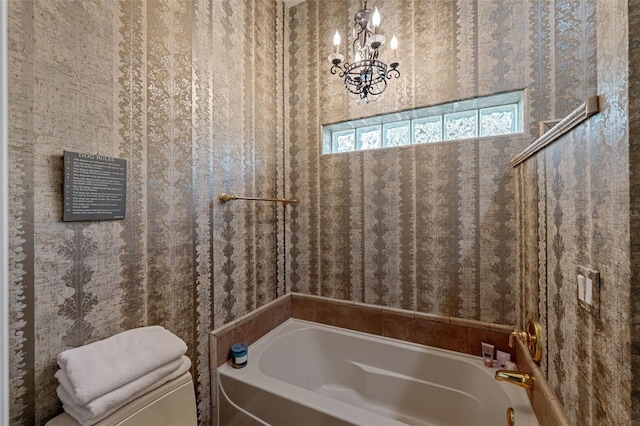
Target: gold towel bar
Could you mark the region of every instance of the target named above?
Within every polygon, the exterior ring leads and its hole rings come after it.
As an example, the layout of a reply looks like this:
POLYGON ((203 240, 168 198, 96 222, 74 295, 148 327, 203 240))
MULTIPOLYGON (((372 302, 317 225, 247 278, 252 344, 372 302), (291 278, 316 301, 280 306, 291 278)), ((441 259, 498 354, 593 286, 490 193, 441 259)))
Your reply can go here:
POLYGON ((241 200, 262 201, 281 202, 284 204, 294 204, 298 203, 298 200, 294 198, 266 198, 244 197, 231 195, 223 193, 219 195, 219 199, 220 203, 225 203, 234 200, 241 200))

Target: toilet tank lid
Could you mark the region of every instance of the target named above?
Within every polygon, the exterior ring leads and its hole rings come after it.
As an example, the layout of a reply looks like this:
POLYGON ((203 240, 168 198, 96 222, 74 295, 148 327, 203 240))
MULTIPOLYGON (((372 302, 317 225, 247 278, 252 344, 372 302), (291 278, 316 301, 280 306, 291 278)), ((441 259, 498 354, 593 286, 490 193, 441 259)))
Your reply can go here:
MULTIPOLYGON (((192 381, 191 373, 187 372, 182 375, 168 382, 153 390, 130 402, 105 419, 95 424, 95 426, 104 426, 117 424, 124 419, 148 405, 152 402, 172 391, 192 381)), ((72 417, 66 413, 63 413, 46 422, 45 426, 79 426, 79 423, 72 417)))

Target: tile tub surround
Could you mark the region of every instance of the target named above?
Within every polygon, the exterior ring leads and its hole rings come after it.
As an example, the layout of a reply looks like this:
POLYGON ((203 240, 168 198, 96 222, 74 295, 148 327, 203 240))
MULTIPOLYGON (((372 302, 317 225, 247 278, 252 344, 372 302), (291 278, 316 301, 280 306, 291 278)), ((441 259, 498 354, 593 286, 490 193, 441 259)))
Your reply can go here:
POLYGON ((406 310, 364 304, 296 293, 291 294, 291 316, 295 318, 359 331, 473 355, 481 356, 481 342, 494 344, 496 349, 511 353, 514 361, 516 356, 515 350, 508 346, 509 335, 514 326, 490 324, 485 322, 440 316, 406 310))
POLYGON ((507 325, 497 325, 476 321, 445 317, 398 309, 388 308, 296 293, 290 293, 250 313, 215 330, 210 333, 210 365, 212 370, 230 360, 230 348, 233 343, 245 342, 250 345, 289 318, 295 318, 406 341, 474 355, 481 356, 481 341, 494 344, 496 349, 511 353, 514 360, 516 355, 516 351, 508 346, 509 335, 514 327, 507 325))
POLYGON ((230 347, 236 343, 245 342, 250 345, 287 320, 291 317, 291 295, 287 294, 249 313, 210 332, 209 337, 209 358, 211 389, 211 412, 214 426, 217 422, 218 401, 217 392, 217 380, 216 371, 219 366, 230 360, 230 347))
POLYGON ((519 361, 518 366, 519 370, 534 375, 535 379, 535 384, 534 389, 527 391, 532 406, 541 426, 570 426, 571 424, 567 418, 557 398, 551 389, 538 365, 532 359, 528 354, 528 350, 522 341, 517 338, 516 351, 517 357, 519 361))
POLYGON ((241 317, 240 318, 214 330, 210 334, 210 365, 212 370, 230 360, 230 349, 232 345, 236 343, 245 342, 250 345, 291 317, 291 296, 287 294, 241 317))
POLYGON ((230 345, 243 341, 250 345, 290 318, 310 321, 459 352, 481 357, 480 342, 494 343, 496 349, 511 353, 512 359, 517 362, 520 370, 534 374, 537 381, 537 388, 528 394, 541 425, 557 425, 564 426, 569 424, 557 400, 537 366, 526 353, 522 342, 510 349, 507 343, 513 327, 509 325, 500 325, 383 307, 296 293, 290 293, 215 330, 210 333, 210 367, 212 390, 212 418, 217 419, 217 392, 216 369, 230 360, 230 345))

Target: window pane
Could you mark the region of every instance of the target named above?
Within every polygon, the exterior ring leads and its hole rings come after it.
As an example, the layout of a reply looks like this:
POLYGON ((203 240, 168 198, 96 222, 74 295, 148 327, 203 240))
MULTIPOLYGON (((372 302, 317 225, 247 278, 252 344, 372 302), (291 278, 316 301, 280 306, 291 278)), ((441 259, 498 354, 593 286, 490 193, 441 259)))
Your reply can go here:
POLYGON ((366 127, 357 129, 358 149, 361 150, 367 149, 382 148, 381 131, 381 126, 370 126, 366 127))
POLYGON ((442 116, 436 116, 413 120, 413 136, 414 144, 417 144, 442 141, 442 116))
POLYGON ((522 92, 518 91, 477 98, 409 110, 355 119, 322 126, 322 154, 348 152, 437 142, 471 140, 481 137, 495 137, 501 135, 522 133, 522 92))
POLYGON ((477 110, 473 110, 471 111, 466 111, 457 113, 447 114, 444 116, 445 128, 445 140, 453 140, 475 138, 477 135, 477 110))
POLYGON ((516 133, 517 123, 517 104, 507 105, 482 109, 480 110, 481 136, 492 136, 516 133))
POLYGON ((393 123, 383 125, 384 137, 384 147, 390 147, 406 145, 410 145, 410 121, 404 121, 393 123))
POLYGON ((355 142, 355 130, 346 130, 344 131, 339 131, 333 132, 333 153, 342 152, 355 151, 356 147, 355 142))

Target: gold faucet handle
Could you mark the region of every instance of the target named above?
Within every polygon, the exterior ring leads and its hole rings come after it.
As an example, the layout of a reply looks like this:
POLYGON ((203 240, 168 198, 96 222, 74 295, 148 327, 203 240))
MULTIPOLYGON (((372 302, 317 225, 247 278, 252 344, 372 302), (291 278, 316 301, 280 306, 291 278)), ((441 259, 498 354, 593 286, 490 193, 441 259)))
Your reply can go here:
POLYGON ((527 324, 526 331, 519 331, 515 330, 509 334, 509 347, 514 348, 514 338, 518 336, 521 340, 529 350, 531 356, 535 362, 539 362, 542 357, 542 346, 540 345, 542 333, 542 329, 540 323, 534 320, 530 320, 527 324))
POLYGON ((512 407, 508 407, 507 412, 507 426, 515 426, 515 412, 513 408, 512 407))
POLYGON ((514 331, 510 333, 509 340, 509 347, 512 348, 514 347, 514 338, 517 337, 526 342, 526 340, 528 336, 526 332, 514 330, 514 331))

